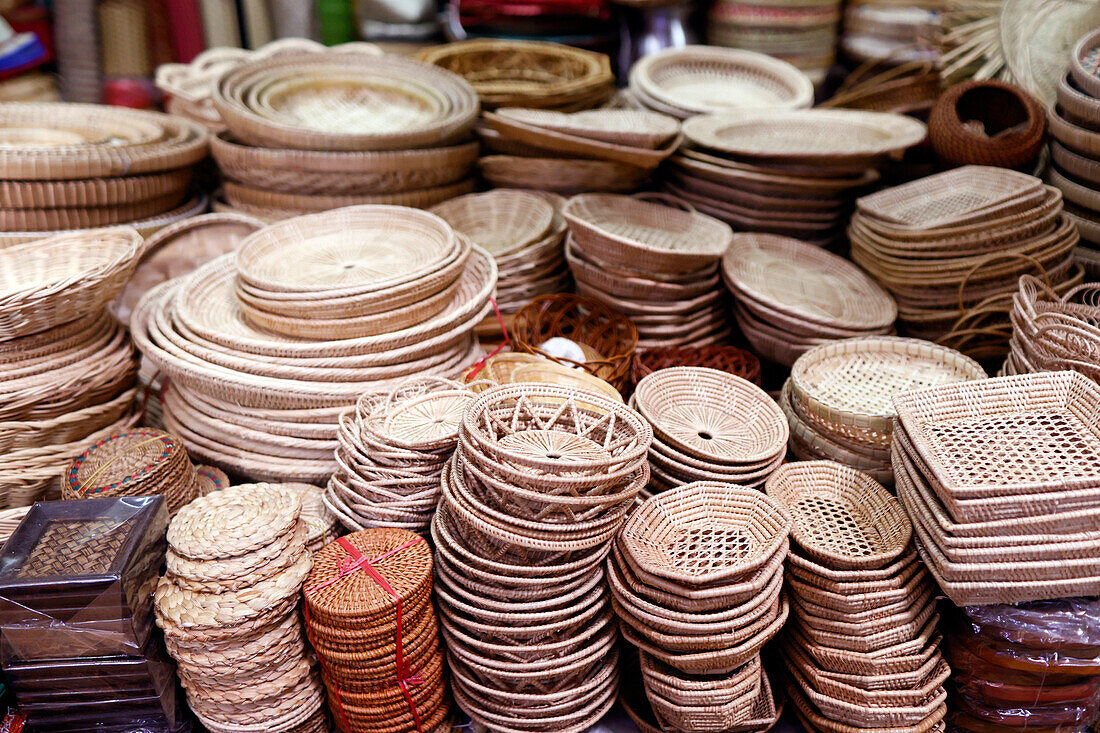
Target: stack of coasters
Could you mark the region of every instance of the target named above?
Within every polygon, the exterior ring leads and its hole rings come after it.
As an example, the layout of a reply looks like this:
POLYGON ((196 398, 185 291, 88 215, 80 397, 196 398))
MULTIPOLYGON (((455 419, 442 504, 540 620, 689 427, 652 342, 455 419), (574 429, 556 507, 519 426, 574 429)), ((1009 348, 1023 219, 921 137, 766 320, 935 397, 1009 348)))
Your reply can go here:
POLYGON ((152 595, 166 548, 167 513, 163 496, 118 498, 98 498, 75 502, 50 502, 35 504, 0 554, 0 662, 11 685, 15 701, 32 729, 51 732, 95 730, 111 733, 141 729, 156 733, 175 733, 189 729, 172 665, 154 622, 152 595))

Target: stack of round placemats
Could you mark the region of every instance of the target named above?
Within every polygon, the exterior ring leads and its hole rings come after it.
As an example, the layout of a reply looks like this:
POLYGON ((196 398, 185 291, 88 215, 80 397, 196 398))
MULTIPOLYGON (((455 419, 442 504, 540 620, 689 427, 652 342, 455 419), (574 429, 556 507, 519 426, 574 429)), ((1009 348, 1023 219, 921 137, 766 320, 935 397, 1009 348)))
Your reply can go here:
POLYGON ((730 334, 723 289, 718 281, 718 265, 732 238, 730 228, 721 221, 694 211, 624 196, 605 194, 585 194, 570 199, 564 211, 570 231, 566 254, 580 295, 600 300, 631 319, 638 331, 638 347, 701 346, 723 342, 730 334))
POLYGON ((1031 176, 1006 169, 982 166, 967 166, 875 193, 860 199, 849 230, 853 259, 890 291, 898 303, 899 321, 909 335, 938 341, 977 358, 1004 358, 1010 333, 1007 314, 1021 274, 1039 274, 1062 293, 1083 277, 1071 254, 1079 239, 1076 226, 1063 215, 1062 193, 1031 176))
POLYGON ((485 109, 495 109, 499 107, 520 107, 567 111, 583 110, 598 107, 612 97, 615 88, 609 56, 555 43, 506 40, 479 39, 426 48, 416 56, 421 61, 438 66, 465 78, 476 90, 485 109))
POLYGON ((425 534, 440 497, 440 476, 457 443, 459 426, 465 409, 475 396, 460 383, 440 378, 423 377, 402 382, 387 394, 366 395, 359 400, 354 410, 341 415, 336 456, 339 467, 330 480, 325 493, 325 503, 346 527, 355 530, 367 527, 396 527, 425 534))
POLYGON ((299 731, 320 732, 328 729, 323 708, 324 692, 302 636, 297 607, 302 584, 312 564, 305 543, 307 529, 300 519, 301 501, 296 493, 276 485, 256 484, 228 488, 200 498, 183 508, 168 527, 167 574, 160 580, 155 593, 156 616, 188 697, 189 706, 207 729, 215 733, 299 731))
MULTIPOLYGON (((186 277, 153 288, 139 303, 130 324, 141 351, 170 378, 165 398, 165 428, 182 438, 192 454, 231 473, 257 479, 325 484, 336 469, 334 454, 340 412, 366 392, 387 390, 411 374, 456 376, 481 355, 472 330, 491 311, 490 296, 496 283, 496 265, 486 252, 466 244, 466 263, 448 292, 449 298, 441 311, 405 326, 370 335, 329 341, 282 336, 254 325, 237 299, 238 271, 233 254, 213 260, 186 277)), ((334 283, 355 270, 356 232, 366 241, 378 236, 372 228, 355 229, 355 209, 319 218, 346 222, 336 240, 347 242, 352 249, 326 248, 334 240, 322 231, 304 233, 297 243, 276 239, 288 263, 312 262, 311 273, 325 269, 318 253, 342 251, 350 255, 328 270, 334 283)), ((425 216, 433 231, 445 237, 450 227, 433 215, 406 209, 402 217, 425 216)), ((351 278, 348 290, 358 290, 367 279, 351 278)), ((429 255, 420 270, 430 270, 429 255)), ((431 242, 421 248, 431 255, 431 242)))
POLYGON ((987 378, 985 371, 973 360, 953 350, 924 341, 880 336, 837 341, 814 348, 802 355, 794 364, 780 401, 791 427, 791 450, 794 455, 803 460, 829 459, 868 473, 884 484, 894 484, 890 462, 890 444, 895 414, 891 398, 895 393, 941 384, 987 378))
POLYGON ((765 53, 790 63, 805 73, 816 84, 820 84, 835 61, 839 21, 841 16, 841 3, 837 0, 775 0, 767 3, 745 2, 741 0, 719 0, 710 7, 707 28, 708 43, 715 46, 725 46, 765 53))
POLYGON ((825 461, 789 463, 769 479, 765 492, 794 520, 791 529, 792 546, 787 569, 792 621, 787 629, 782 649, 790 696, 800 719, 812 730, 867 729, 932 730, 946 715, 944 683, 951 672, 940 653, 934 586, 912 543, 913 529, 900 503, 879 483, 852 468, 825 461))
POLYGON ((743 334, 758 355, 785 366, 792 366, 799 356, 815 346, 834 340, 891 333, 898 309, 888 293, 852 263, 820 248, 794 239, 769 234, 737 234, 722 263, 723 279, 735 298, 735 314, 743 334))
POLYGON ((653 372, 638 383, 630 404, 652 425, 654 436, 649 455, 652 475, 648 490, 655 493, 696 481, 711 481, 755 487, 761 485, 785 458, 789 434, 787 422, 775 402, 756 385, 726 372, 700 367, 672 367, 653 372))
POLYGON ((458 232, 491 254, 496 261, 498 269, 496 304, 501 313, 510 315, 536 296, 570 290, 571 278, 565 263, 563 243, 566 232, 566 224, 561 212, 565 202, 560 196, 550 193, 509 190, 496 190, 456 198, 432 208, 431 212, 443 218, 458 232))
POLYGON ((0 249, 0 431, 0 496, 10 505, 30 504, 56 485, 71 461, 91 445, 137 422, 133 407, 136 362, 134 350, 124 329, 106 312, 106 305, 116 297, 133 270, 141 250, 141 238, 132 228, 69 233, 37 242, 0 249))
POLYGON ((630 70, 629 87, 634 97, 646 108, 683 119, 697 115, 740 109, 766 108, 787 109, 809 108, 813 103, 814 93, 812 82, 806 75, 790 64, 757 52, 704 46, 689 46, 681 48, 668 49, 643 57, 630 70))
POLYGON ((148 233, 190 212, 199 202, 189 194, 193 166, 206 155, 208 142, 206 130, 193 122, 159 113, 93 105, 57 103, 6 104, 0 114, 0 141, 3 145, 0 168, 0 246, 39 239, 58 232, 126 224, 148 233))
POLYGON ((568 114, 537 109, 504 108, 483 114, 486 124, 477 129, 484 145, 492 154, 482 161, 482 174, 492 185, 547 189, 567 194, 585 191, 629 191, 638 189, 656 168, 676 150, 681 140, 678 120, 667 115, 637 110, 594 110, 568 114))
POLYGON ((405 731, 417 730, 434 733, 451 729, 450 706, 446 691, 443 656, 433 602, 432 551, 424 539, 403 529, 377 528, 358 531, 332 542, 314 556, 314 566, 304 584, 307 634, 321 661, 329 705, 341 731, 405 731))
POLYGON ((1032 276, 1025 276, 1020 278, 1020 288, 1014 297, 1011 317, 1013 329, 1009 352, 1001 375, 1023 374, 1040 371, 1075 370, 1097 380, 1100 376, 1100 287, 1095 283, 1086 283, 1070 290, 1063 296, 1054 293, 1040 280, 1032 276))
POLYGON ((1095 30, 1082 38, 1074 52, 1067 74, 1062 77, 1058 84, 1056 105, 1048 111, 1048 126, 1053 139, 1050 145, 1051 165, 1049 182, 1061 190, 1065 199, 1065 217, 1077 225, 1082 239, 1082 259, 1090 263, 1093 269, 1098 269, 1100 242, 1100 76, 1096 75, 1095 52, 1100 36, 1095 30))
POLYGON ((222 193, 229 208, 270 220, 353 205, 380 204, 425 207, 474 190, 469 173, 477 157, 477 145, 468 141, 478 110, 478 99, 470 85, 452 73, 407 59, 352 52, 285 54, 248 63, 223 75, 211 98, 227 129, 213 140, 212 153, 227 178, 222 193))
MULTIPOLYGON (((328 508, 324 502, 324 489, 310 484, 288 483, 281 487, 297 493, 302 501, 300 520, 307 527, 306 548, 313 555, 331 541, 344 534, 336 516, 328 508)), ((201 467, 197 470, 202 474, 205 467, 201 467)))
POLYGON ((854 197, 878 178, 877 170, 891 157, 922 141, 927 133, 924 124, 911 118, 890 113, 847 110, 750 109, 718 115, 701 115, 685 122, 683 128, 687 146, 672 158, 664 189, 742 230, 790 236, 819 244, 829 244, 841 237, 854 197))
POLYGON ((790 519, 759 491, 712 482, 699 482, 683 486, 646 501, 631 516, 616 539, 607 569, 614 607, 627 641, 638 647, 647 698, 662 729, 689 731, 767 731, 778 717, 770 683, 761 666, 760 649, 779 632, 788 616, 788 603, 783 594, 783 565, 789 546, 790 519))
POLYGON ((618 679, 615 623, 606 590, 603 562, 615 535, 648 476, 646 453, 652 434, 646 422, 623 404, 572 389, 542 384, 512 384, 484 391, 465 412, 458 448, 443 478, 443 500, 431 526, 438 554, 436 591, 456 702, 476 723, 495 730, 544 731, 544 709, 553 704, 560 730, 583 731, 600 719, 614 703, 618 679))
POLYGON ((215 490, 216 483, 211 476, 197 471, 180 440, 162 430, 140 428, 117 433, 98 442, 75 459, 62 484, 62 495, 66 500, 114 496, 141 496, 164 494, 169 516, 174 516, 182 507, 198 497, 215 490))

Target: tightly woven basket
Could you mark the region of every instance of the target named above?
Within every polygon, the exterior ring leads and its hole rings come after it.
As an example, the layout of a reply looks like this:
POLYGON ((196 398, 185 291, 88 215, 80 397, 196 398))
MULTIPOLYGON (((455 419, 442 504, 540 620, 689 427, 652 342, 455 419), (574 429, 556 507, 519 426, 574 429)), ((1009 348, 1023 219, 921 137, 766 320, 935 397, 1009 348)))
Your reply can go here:
POLYGON ((732 346, 704 346, 706 347, 687 348, 681 347, 649 349, 636 352, 632 366, 632 381, 634 385, 653 372, 665 368, 681 366, 696 366, 724 371, 747 380, 758 386, 761 384, 761 366, 758 358, 749 352, 732 346))
POLYGON ((637 330, 631 320, 597 300, 566 294, 556 294, 537 297, 515 314, 513 329, 514 346, 517 350, 538 355, 568 366, 579 367, 613 385, 621 392, 629 380, 631 362, 638 342, 637 330), (554 336, 569 339, 588 350, 586 361, 580 362, 557 357, 543 350, 542 344, 554 336))
POLYGON ((929 137, 936 154, 948 165, 989 165, 1017 169, 1025 168, 1033 162, 1041 148, 1046 127, 1046 113, 1040 102, 1019 87, 995 80, 972 81, 955 85, 939 98, 929 117, 929 137))

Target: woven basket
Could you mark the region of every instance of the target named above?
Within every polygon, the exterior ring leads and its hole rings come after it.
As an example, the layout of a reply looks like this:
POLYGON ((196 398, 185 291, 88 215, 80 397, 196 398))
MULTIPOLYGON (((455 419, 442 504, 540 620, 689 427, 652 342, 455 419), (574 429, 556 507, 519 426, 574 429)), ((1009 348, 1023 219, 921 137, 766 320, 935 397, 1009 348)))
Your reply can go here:
POLYGON ((654 150, 662 147, 679 134, 679 125, 673 118, 655 113, 639 110, 611 110, 605 109, 567 114, 550 111, 516 108, 508 108, 497 111, 499 116, 578 137, 630 147, 654 150))
POLYGON ((1044 110, 1038 101, 1018 87, 1002 82, 989 80, 965 82, 952 87, 938 100, 929 117, 929 136, 936 154, 949 165, 991 165, 1020 170, 1032 163, 1040 149, 1046 125, 1044 110))
POLYGON ((761 379, 761 370, 759 360, 749 352, 730 346, 709 346, 711 347, 650 349, 638 352, 635 356, 632 367, 632 380, 635 385, 651 373, 660 369, 678 366, 696 366, 724 371, 747 380, 759 386, 761 379))
POLYGON ((621 392, 625 388, 638 337, 636 329, 629 319, 609 308, 599 301, 570 295, 561 294, 537 297, 516 313, 513 328, 514 345, 517 350, 538 355, 568 366, 579 367, 613 385, 621 392), (544 351, 540 346, 553 337, 566 338, 590 350, 584 363, 556 357, 544 351))
POLYGON ((636 166, 610 161, 539 157, 522 157, 511 155, 488 155, 479 160, 480 173, 493 187, 542 190, 567 195, 596 191, 617 192, 632 192, 642 188, 649 179, 650 171, 636 166))

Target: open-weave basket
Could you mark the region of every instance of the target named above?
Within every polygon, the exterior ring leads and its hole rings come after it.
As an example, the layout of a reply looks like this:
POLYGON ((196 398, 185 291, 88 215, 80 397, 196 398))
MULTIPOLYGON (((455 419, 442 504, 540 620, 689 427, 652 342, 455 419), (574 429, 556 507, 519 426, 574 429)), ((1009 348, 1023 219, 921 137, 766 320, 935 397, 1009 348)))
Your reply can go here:
POLYGON ((638 339, 637 331, 633 323, 625 316, 604 305, 601 301, 568 294, 557 294, 537 297, 516 313, 513 322, 514 345, 517 350, 538 355, 568 366, 577 366, 611 384, 621 391, 625 388, 638 339), (562 337, 573 341, 591 352, 583 363, 553 356, 542 349, 542 344, 552 337, 562 337))
POLYGON ((632 380, 635 385, 651 373, 660 369, 681 366, 699 366, 724 371, 747 380, 759 386, 761 381, 761 366, 758 358, 749 352, 736 347, 715 345, 700 347, 682 347, 647 349, 636 353, 632 365, 632 380))

